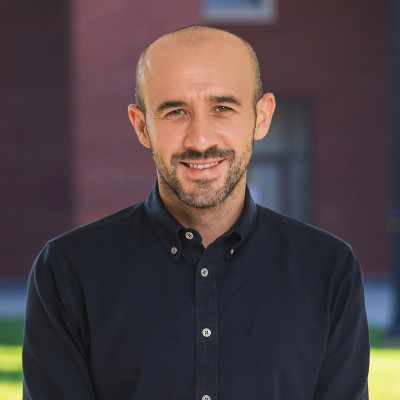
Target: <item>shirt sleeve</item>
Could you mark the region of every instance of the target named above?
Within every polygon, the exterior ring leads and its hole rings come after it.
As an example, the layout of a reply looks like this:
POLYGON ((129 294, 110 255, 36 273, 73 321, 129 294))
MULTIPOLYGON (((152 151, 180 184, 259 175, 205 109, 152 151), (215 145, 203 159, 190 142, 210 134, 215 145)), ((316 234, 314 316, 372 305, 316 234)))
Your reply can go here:
POLYGON ((340 263, 331 285, 330 324, 329 336, 327 342, 325 357, 321 367, 313 400, 368 400, 368 386, 367 382, 369 366, 369 358, 370 352, 368 327, 365 306, 362 274, 358 259, 349 247, 340 263))
POLYGON ((39 255, 33 266, 28 280, 27 303, 23 347, 23 399, 27 400, 82 399, 88 400, 96 398, 88 365, 88 352, 82 342, 78 321, 74 307, 72 296, 66 285, 69 278, 64 275, 62 261, 49 243, 39 255))

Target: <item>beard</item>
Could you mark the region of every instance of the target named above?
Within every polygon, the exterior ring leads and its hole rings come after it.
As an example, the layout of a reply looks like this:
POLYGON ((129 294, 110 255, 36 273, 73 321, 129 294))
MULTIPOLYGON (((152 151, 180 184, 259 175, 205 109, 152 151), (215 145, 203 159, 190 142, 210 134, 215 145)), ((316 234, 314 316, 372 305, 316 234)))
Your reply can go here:
POLYGON ((216 147, 211 147, 202 153, 194 150, 190 150, 172 155, 169 165, 167 165, 160 154, 156 152, 152 145, 152 152, 158 173, 159 179, 159 184, 163 186, 167 191, 179 198, 182 203, 189 207, 199 209, 203 209, 216 207, 225 201, 245 175, 254 147, 254 138, 247 145, 239 157, 234 150, 228 149, 220 149, 216 147), (215 183, 216 179, 195 179, 190 182, 194 184, 195 188, 191 190, 185 190, 182 182, 178 176, 178 166, 182 160, 203 161, 208 159, 224 159, 224 162, 228 163, 228 169, 225 177, 222 183, 219 187, 215 187, 215 183))

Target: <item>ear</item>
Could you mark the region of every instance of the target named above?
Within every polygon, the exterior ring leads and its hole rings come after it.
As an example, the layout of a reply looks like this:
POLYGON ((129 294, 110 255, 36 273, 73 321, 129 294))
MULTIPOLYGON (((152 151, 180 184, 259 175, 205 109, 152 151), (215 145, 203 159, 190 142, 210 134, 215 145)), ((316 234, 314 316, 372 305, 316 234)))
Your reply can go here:
POLYGON ((145 148, 150 148, 150 141, 147 130, 146 125, 146 121, 145 116, 142 110, 135 104, 128 105, 128 112, 129 118, 134 128, 140 142, 145 148))
POLYGON ((255 140, 260 140, 264 138, 268 132, 276 105, 274 95, 271 93, 265 93, 262 97, 258 102, 256 107, 256 111, 257 115, 256 122, 255 134, 254 136, 255 140))

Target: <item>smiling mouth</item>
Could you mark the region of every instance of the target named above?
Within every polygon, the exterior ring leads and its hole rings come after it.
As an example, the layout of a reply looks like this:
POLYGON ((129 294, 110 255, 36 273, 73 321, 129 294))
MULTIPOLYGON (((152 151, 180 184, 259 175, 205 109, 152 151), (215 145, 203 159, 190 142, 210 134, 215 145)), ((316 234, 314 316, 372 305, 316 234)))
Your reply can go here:
POLYGON ((187 163, 183 163, 190 168, 202 170, 203 169, 207 169, 215 166, 219 164, 220 162, 221 161, 218 161, 214 162, 205 164, 201 164, 187 163))
POLYGON ((194 164, 190 163, 188 164, 190 168, 199 169, 205 169, 210 168, 214 166, 219 164, 219 162, 212 162, 214 163, 200 164, 194 164))

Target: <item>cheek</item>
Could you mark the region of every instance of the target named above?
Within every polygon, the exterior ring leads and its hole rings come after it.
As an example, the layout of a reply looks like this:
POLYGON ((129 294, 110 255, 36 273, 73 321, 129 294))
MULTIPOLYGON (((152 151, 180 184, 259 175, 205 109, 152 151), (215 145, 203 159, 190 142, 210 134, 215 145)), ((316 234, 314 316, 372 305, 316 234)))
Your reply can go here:
POLYGON ((225 145, 233 148, 235 147, 239 148, 253 140, 254 136, 254 130, 255 128, 254 121, 230 121, 229 123, 221 124, 218 128, 218 132, 220 136, 221 140, 225 145))
POLYGON ((169 158, 176 152, 180 151, 180 149, 177 139, 176 141, 176 136, 172 135, 166 135, 165 132, 159 132, 155 135, 150 135, 151 141, 150 139, 152 151, 157 153, 163 156, 163 158, 169 158))

